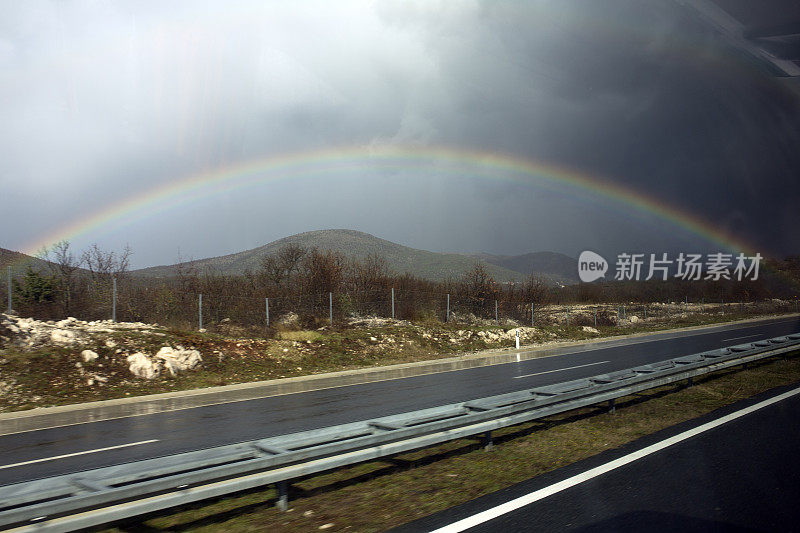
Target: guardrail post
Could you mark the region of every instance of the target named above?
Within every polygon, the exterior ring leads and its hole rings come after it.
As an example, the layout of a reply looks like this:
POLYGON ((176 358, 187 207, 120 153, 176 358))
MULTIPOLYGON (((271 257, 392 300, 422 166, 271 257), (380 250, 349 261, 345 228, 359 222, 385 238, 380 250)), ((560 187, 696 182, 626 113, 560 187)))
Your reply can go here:
POLYGON ((614 400, 613 398, 609 400, 608 411, 608 413, 612 413, 611 414, 615 413, 615 398, 614 400))
POLYGON ((270 320, 269 315, 269 299, 267 296, 265 299, 265 305, 266 323, 266 327, 269 327, 270 320))
POLYGON ((278 510, 283 511, 288 511, 288 482, 284 481, 281 481, 275 484, 277 493, 277 497, 275 505, 278 510))
POLYGON ((483 434, 482 441, 482 445, 484 450, 487 451, 491 451, 493 448, 493 443, 491 431, 488 431, 483 434))
POLYGON ((687 380, 687 387, 692 387, 693 385, 693 377, 689 377, 687 380))
POLYGON ((112 291, 112 321, 116 323, 116 316, 117 294, 117 282, 116 277, 112 277, 112 282, 113 286, 112 291))
POLYGON ((198 306, 199 330, 203 330, 202 306, 202 293, 199 294, 198 302, 198 306))
POLYGON ((332 328, 333 324, 333 303, 332 292, 329 292, 329 313, 330 325, 332 328))
POLYGON ((391 315, 392 319, 395 319, 395 293, 394 288, 391 288, 391 315))
POLYGON ((447 301, 446 306, 446 322, 449 322, 450 310, 450 296, 448 292, 446 300, 447 301))

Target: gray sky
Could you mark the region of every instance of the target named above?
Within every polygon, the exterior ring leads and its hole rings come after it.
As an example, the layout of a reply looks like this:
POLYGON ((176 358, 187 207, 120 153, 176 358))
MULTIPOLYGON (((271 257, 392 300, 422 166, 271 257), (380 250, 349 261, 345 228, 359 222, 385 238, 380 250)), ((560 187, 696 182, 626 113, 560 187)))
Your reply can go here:
MULTIPOLYGON (((22 250, 148 190, 250 160, 323 149, 396 145, 486 151, 577 168, 605 183, 629 188, 689 212, 755 243, 761 251, 800 253, 799 211, 800 121, 797 98, 724 43, 673 1, 555 0, 460 2, 399 0, 378 2, 132 2, 0 2, 0 166, 2 247, 22 250)), ((583 249, 650 252, 718 249, 716 245, 675 225, 589 191, 550 186, 533 176, 512 176, 526 183, 464 177, 443 171, 439 165, 377 168, 365 160, 363 165, 263 182, 228 190, 206 189, 189 202, 181 195, 147 211, 136 211, 70 237, 77 249, 95 242, 110 250, 130 243, 135 267, 237 252, 298 232, 326 228, 354 228, 407 245, 439 251, 517 254, 548 249, 576 256, 583 249)))

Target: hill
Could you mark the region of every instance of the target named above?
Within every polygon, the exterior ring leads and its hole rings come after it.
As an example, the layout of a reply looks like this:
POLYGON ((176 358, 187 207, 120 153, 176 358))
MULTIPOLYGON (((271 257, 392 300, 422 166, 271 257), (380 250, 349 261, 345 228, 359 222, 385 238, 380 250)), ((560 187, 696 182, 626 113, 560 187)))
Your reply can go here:
MULTIPOLYGON (((307 249, 315 247, 322 250, 332 250, 353 258, 362 258, 370 254, 377 254, 385 259, 390 269, 396 273, 409 272, 420 277, 436 280, 460 277, 474 265, 482 256, 432 252, 408 247, 358 231, 341 229, 334 229, 305 232, 284 238, 254 249, 223 256, 192 261, 188 264, 202 271, 208 270, 223 274, 240 274, 248 270, 257 270, 263 257, 275 254, 282 247, 289 244, 295 244, 307 249)), ((492 261, 487 261, 489 272, 499 281, 520 281, 526 277, 526 272, 518 271, 492 261)), ((157 277, 168 277, 175 274, 175 265, 166 265, 132 271, 134 275, 157 277)), ((554 270, 554 274, 542 273, 555 281, 562 281, 569 278, 554 270)), ((513 258, 501 258, 505 260, 513 258)))
POLYGON ((0 248, 0 271, 2 271, 2 278, 4 281, 8 265, 12 267, 12 273, 16 276, 24 273, 29 265, 36 271, 41 272, 48 270, 48 262, 20 252, 13 251, 4 248, 0 248))
POLYGON ((577 282, 577 260, 563 254, 552 252, 535 252, 514 256, 499 256, 484 254, 478 257, 489 263, 526 275, 533 273, 569 283, 577 282))

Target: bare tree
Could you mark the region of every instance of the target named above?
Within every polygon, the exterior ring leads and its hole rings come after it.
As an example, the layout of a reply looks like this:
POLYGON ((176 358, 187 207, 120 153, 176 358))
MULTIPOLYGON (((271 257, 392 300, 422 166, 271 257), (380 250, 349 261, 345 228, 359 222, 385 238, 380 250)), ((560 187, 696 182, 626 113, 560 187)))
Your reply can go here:
POLYGON ((545 305, 547 302, 549 296, 550 290, 545 279, 533 273, 531 273, 524 282, 523 288, 524 302, 533 304, 534 310, 545 305))
POLYGON ((118 278, 123 276, 127 273, 129 266, 129 261, 132 254, 130 247, 126 245, 123 250, 119 255, 112 251, 103 251, 97 244, 93 244, 90 248, 84 251, 82 255, 82 261, 90 273, 93 280, 109 282, 114 277, 118 278))
POLYGON ((387 261, 381 256, 377 254, 370 254, 360 261, 353 261, 351 266, 352 274, 352 283, 357 291, 364 292, 384 290, 389 284, 389 271, 387 261))
POLYGON ((47 261, 48 266, 56 279, 61 302, 65 314, 69 314, 72 310, 75 293, 77 289, 78 275, 81 263, 81 260, 76 259, 70 248, 70 241, 63 240, 58 242, 49 248, 42 248, 37 255, 40 259, 47 261))
POLYGON ((284 270, 288 278, 300 271, 302 258, 306 255, 306 250, 300 246, 294 243, 290 243, 280 248, 277 254, 277 262, 284 270))
POLYGON ((465 291, 470 297, 482 300, 496 298, 499 291, 498 286, 494 278, 488 271, 484 263, 477 261, 471 269, 464 274, 462 281, 465 291))

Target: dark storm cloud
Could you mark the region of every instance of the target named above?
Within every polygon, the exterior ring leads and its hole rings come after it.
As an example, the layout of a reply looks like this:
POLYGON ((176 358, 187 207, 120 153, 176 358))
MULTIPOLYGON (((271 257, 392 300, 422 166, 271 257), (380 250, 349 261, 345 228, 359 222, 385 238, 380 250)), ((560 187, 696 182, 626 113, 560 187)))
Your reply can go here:
MULTIPOLYGON (((418 2, 173 3, 0 3, 0 116, 0 179, 14 201, 0 213, 0 225, 14 228, 0 246, 18 248, 59 226, 162 184, 258 157, 339 146, 386 144, 444 145, 493 151, 575 167, 696 213, 770 249, 785 253, 800 249, 799 215, 792 202, 798 195, 800 122, 795 99, 676 3, 665 1, 627 1, 435 2, 418 2)), ((174 261, 177 249, 196 258, 253 247, 294 232, 327 227, 352 227, 414 246, 440 250, 515 253, 548 249, 575 254, 585 247, 626 248, 710 246, 708 242, 586 194, 440 177, 363 170, 325 182, 299 180, 202 199, 183 207, 78 238, 78 244, 131 242, 139 265, 174 261)))

